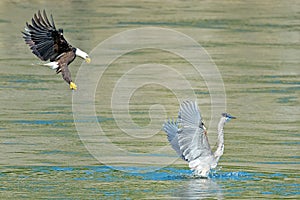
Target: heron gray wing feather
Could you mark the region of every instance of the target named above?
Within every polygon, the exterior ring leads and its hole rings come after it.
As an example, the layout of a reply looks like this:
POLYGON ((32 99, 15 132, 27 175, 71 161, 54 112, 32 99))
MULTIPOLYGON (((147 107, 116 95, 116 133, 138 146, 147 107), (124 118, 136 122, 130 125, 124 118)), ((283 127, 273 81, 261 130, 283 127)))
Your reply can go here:
POLYGON ((202 128, 202 120, 199 109, 196 102, 188 100, 182 102, 180 106, 179 115, 178 113, 179 122, 185 123, 183 124, 186 126, 197 127, 201 126, 202 128), (185 121, 182 121, 183 120, 185 121))
POLYGON ((163 129, 167 134, 168 141, 169 141, 172 147, 180 157, 184 158, 180 150, 180 148, 178 142, 178 133, 180 130, 176 121, 173 120, 169 120, 163 124, 163 129))
POLYGON ((186 160, 191 161, 203 156, 207 156, 212 155, 212 152, 204 129, 202 123, 200 112, 196 102, 192 101, 185 101, 180 105, 179 117, 178 115, 181 130, 178 134, 178 143, 181 151, 183 155, 186 160))

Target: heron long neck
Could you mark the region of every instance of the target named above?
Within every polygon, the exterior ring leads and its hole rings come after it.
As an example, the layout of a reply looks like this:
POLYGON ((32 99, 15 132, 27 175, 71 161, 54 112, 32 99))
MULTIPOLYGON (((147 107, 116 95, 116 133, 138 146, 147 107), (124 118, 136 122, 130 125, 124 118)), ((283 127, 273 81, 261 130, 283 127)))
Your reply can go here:
POLYGON ((217 148, 214 154, 217 161, 218 161, 221 156, 223 155, 224 149, 224 126, 226 122, 226 119, 223 117, 222 117, 219 122, 218 127, 218 139, 217 148))

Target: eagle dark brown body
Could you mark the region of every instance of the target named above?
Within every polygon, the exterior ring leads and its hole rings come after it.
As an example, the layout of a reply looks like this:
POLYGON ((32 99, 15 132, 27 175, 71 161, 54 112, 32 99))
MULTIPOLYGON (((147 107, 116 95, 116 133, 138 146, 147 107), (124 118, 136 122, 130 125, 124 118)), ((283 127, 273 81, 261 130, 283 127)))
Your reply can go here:
POLYGON ((70 72, 67 66, 78 56, 84 59, 89 63, 90 59, 87 53, 84 52, 77 48, 71 46, 66 40, 63 35, 63 29, 56 29, 53 19, 52 14, 49 21, 45 9, 42 14, 39 10, 36 14, 35 13, 31 21, 32 25, 26 22, 26 27, 23 33, 23 37, 25 41, 29 46, 33 53, 39 58, 44 61, 50 61, 50 63, 43 64, 57 70, 57 74, 61 72, 64 80, 69 84, 71 89, 75 89, 78 87, 72 81, 70 72))

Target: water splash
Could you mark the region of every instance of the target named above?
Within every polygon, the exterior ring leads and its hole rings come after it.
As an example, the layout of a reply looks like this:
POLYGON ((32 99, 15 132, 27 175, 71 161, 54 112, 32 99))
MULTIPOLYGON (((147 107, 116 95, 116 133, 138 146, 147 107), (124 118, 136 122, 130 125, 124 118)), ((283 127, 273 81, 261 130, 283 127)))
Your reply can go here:
MULTIPOLYGON (((0 180, 17 180, 18 183, 23 183, 22 188, 29 192, 33 190, 48 191, 49 187, 56 191, 63 184, 70 184, 74 187, 79 184, 86 186, 79 189, 103 194, 114 197, 123 197, 136 190, 136 186, 140 185, 138 192, 144 195, 152 194, 154 189, 157 195, 165 195, 169 197, 189 198, 190 199, 209 198, 238 197, 245 194, 268 195, 286 196, 295 195, 300 195, 299 188, 300 184, 293 181, 300 177, 295 176, 291 177, 289 175, 281 173, 267 173, 257 172, 235 171, 227 172, 219 169, 212 171, 207 179, 195 177, 189 169, 172 167, 168 167, 154 171, 150 171, 145 167, 139 167, 133 166, 120 168, 120 170, 107 166, 91 166, 79 167, 57 166, 29 166, 27 167, 7 167, 0 170, 0 180)), ((3 186, 0 190, 9 190, 16 186, 3 186)))

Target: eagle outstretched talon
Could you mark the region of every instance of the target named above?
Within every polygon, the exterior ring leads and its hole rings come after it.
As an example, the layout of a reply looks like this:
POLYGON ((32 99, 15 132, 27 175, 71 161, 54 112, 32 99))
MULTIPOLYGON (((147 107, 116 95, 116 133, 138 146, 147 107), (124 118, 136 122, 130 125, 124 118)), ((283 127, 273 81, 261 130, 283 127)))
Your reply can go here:
POLYGON ((67 42, 63 35, 63 29, 56 29, 52 15, 50 15, 50 21, 44 9, 43 12, 39 11, 35 14, 31 20, 32 24, 26 23, 25 31, 21 33, 23 33, 23 37, 25 41, 29 46, 32 51, 32 53, 42 60, 45 61, 50 60, 50 63, 43 64, 56 70, 57 73, 61 73, 64 80, 69 84, 71 89, 76 90, 77 86, 73 83, 71 78, 71 74, 67 66, 78 56, 84 59, 88 63, 92 62, 88 54, 79 49, 72 46, 67 42))
POLYGON ((69 85, 71 90, 76 90, 77 88, 76 84, 72 82, 71 81, 69 85))
POLYGON ((86 63, 90 63, 91 61, 91 59, 89 57, 85 59, 86 63))

